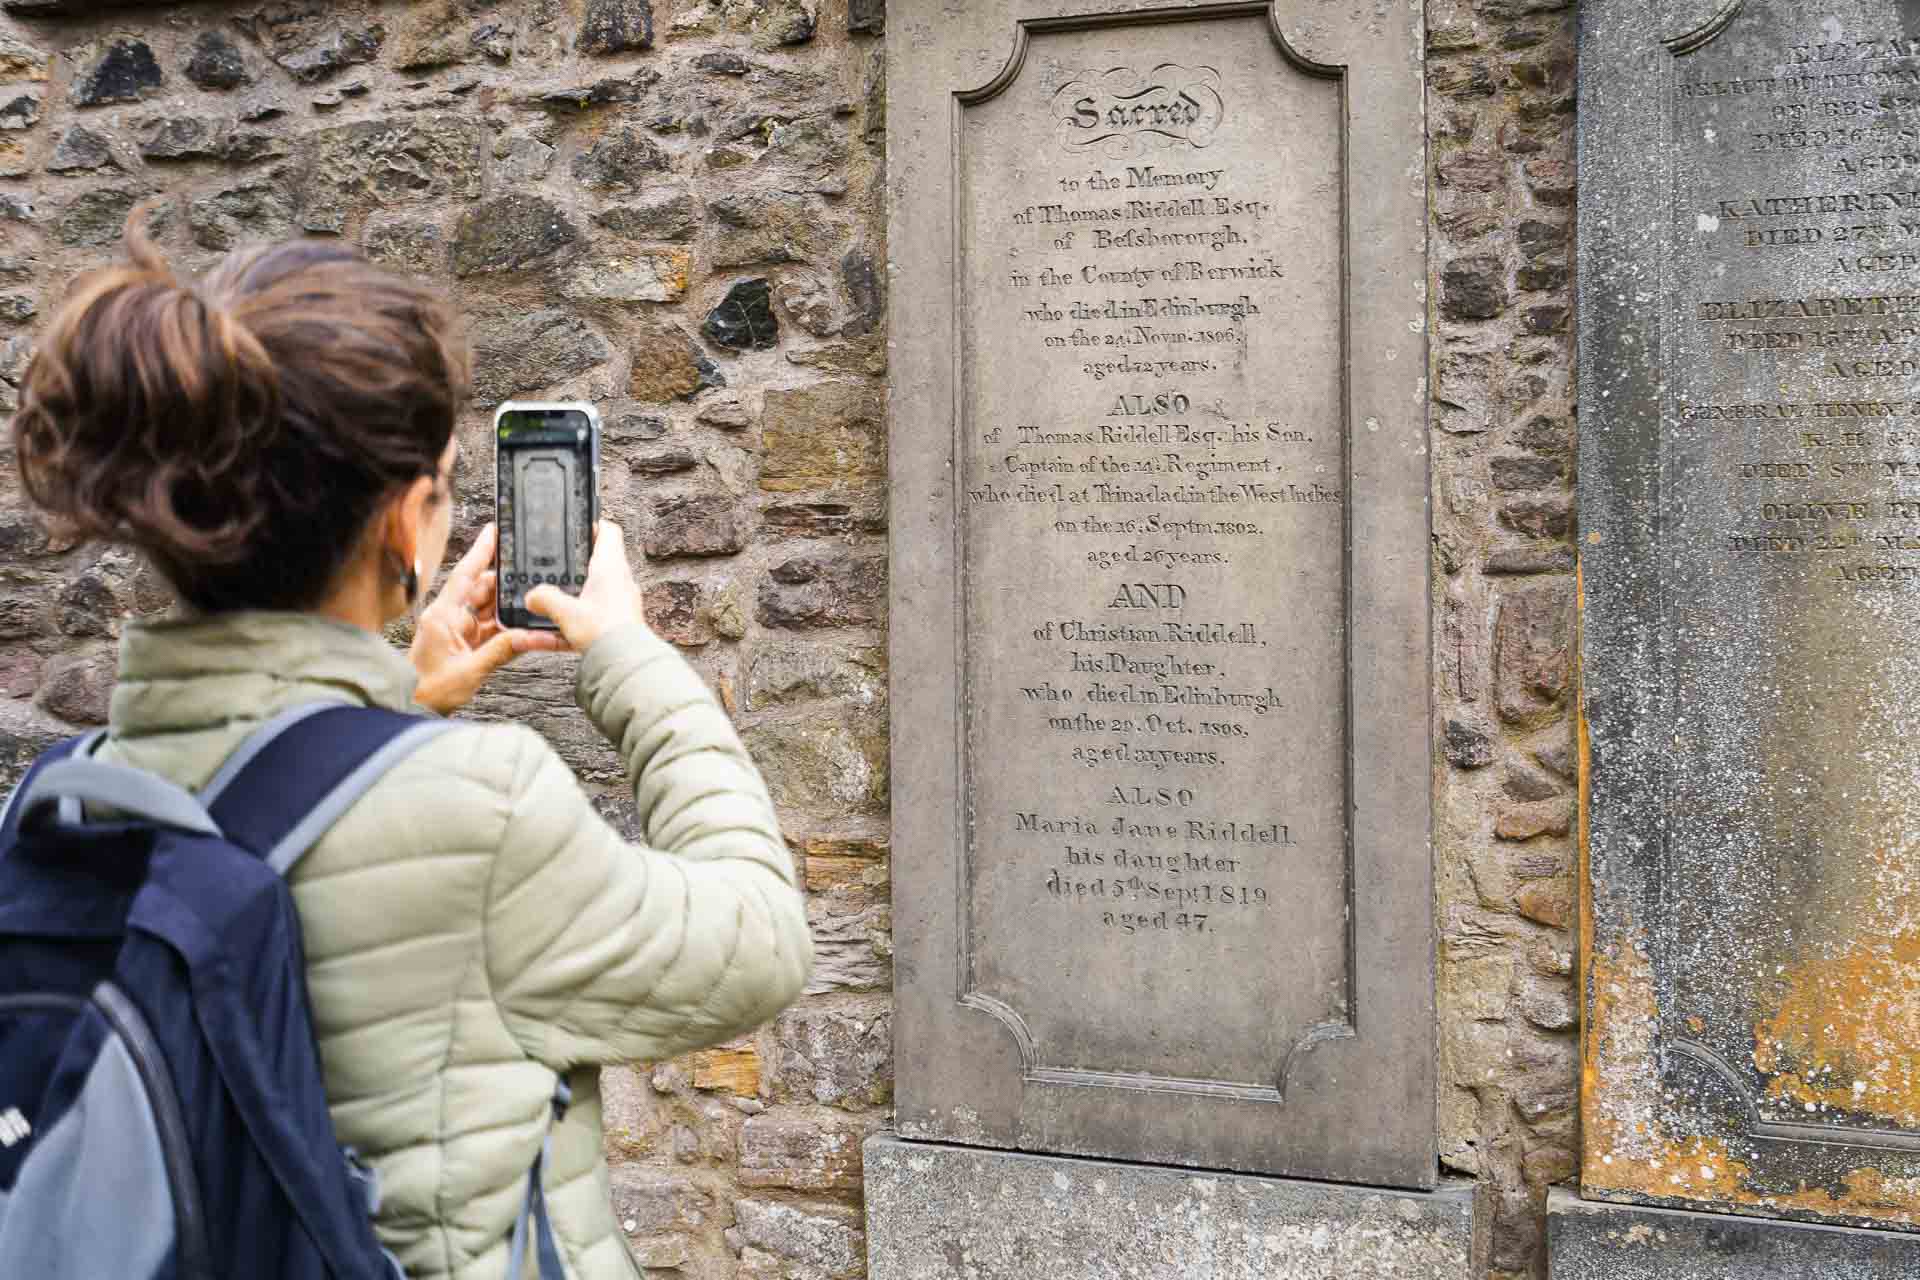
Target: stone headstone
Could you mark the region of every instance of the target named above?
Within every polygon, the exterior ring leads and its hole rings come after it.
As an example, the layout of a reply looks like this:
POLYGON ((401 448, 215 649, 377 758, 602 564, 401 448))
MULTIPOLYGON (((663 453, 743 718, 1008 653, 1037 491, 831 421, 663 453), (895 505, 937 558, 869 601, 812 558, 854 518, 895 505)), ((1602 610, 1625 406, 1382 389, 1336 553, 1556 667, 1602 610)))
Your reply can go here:
POLYGON ((1584 1, 1580 70, 1580 503, 1588 801, 1583 1193, 1590 1197, 1867 1225, 1920 1226, 1920 664, 1914 641, 1920 601, 1920 6, 1900 0, 1584 1))
POLYGON ((1317 4, 997 3, 894 3, 888 15, 891 300, 892 603, 898 1127, 909 1138, 1418 1187, 1435 1182, 1428 680, 1425 189, 1419 5, 1385 18, 1317 4))

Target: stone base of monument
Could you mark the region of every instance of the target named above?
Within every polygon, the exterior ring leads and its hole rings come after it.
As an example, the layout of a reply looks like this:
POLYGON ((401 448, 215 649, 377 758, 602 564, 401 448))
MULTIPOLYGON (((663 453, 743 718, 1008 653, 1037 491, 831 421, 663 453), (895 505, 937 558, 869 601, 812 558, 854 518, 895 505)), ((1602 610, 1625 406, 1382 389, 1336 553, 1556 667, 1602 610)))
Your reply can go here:
POLYGON ((1425 1193, 1216 1173, 1097 1160, 1033 1155, 902 1140, 882 1134, 864 1147, 870 1280, 1189 1280, 1463 1280, 1471 1274, 1472 1187, 1456 1183, 1425 1193))
POLYGON ((1920 1236, 1738 1216, 1681 1211, 1583 1200, 1571 1191, 1555 1189, 1549 1200, 1550 1280, 1920 1280, 1920 1236))

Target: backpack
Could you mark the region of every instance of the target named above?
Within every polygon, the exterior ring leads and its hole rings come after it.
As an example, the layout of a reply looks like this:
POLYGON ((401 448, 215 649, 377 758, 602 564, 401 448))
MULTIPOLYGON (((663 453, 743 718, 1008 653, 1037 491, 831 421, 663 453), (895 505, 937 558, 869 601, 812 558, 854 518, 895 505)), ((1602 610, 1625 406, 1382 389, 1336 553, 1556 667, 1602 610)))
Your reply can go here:
MULTIPOLYGON (((372 1174, 334 1138, 310 1016, 298 916, 284 877, 304 854, 393 764, 452 724, 370 708, 320 703, 282 713, 246 739, 197 797, 152 774, 91 759, 101 732, 60 744, 36 760, 0 819, 0 1276, 58 1280, 405 1280, 371 1229, 379 1192, 372 1174), (90 820, 83 805, 111 815, 90 820)), ((530 1244, 540 1280, 564 1280, 540 1188, 545 1152, 534 1164, 513 1241, 509 1276, 519 1280, 530 1244)))

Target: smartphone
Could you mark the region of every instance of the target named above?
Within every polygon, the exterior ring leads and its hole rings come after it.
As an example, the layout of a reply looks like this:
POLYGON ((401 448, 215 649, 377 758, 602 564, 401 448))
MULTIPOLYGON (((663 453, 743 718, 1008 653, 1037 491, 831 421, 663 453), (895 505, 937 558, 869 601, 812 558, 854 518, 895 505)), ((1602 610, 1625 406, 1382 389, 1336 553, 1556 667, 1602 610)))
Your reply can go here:
POLYGON ((584 586, 599 511, 600 423, 596 409, 585 403, 507 403, 500 405, 495 415, 496 515, 498 532, 496 614, 502 627, 557 630, 555 623, 526 609, 525 596, 537 585, 552 584, 574 595, 584 586))

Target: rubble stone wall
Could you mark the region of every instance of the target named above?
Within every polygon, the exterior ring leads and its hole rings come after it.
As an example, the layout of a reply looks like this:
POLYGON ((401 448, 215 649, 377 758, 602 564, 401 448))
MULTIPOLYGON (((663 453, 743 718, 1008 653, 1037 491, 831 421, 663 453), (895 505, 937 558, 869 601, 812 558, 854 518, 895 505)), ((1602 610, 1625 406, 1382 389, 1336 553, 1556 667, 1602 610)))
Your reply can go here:
MULTIPOLYGON (((809 896, 820 964, 807 997, 770 1026, 728 1047, 608 1073, 608 1137, 618 1214, 642 1263, 688 1279, 861 1276, 860 1140, 887 1124, 891 1093, 887 720, 883 0, 272 0, 106 5, 93 0, 0 0, 0 408, 9 409, 35 333, 77 273, 108 258, 130 208, 158 195, 151 226, 178 263, 198 271, 239 243, 302 234, 336 236, 448 288, 469 316, 477 357, 476 402, 464 423, 456 550, 491 509, 490 408, 505 398, 590 398, 606 423, 605 501, 646 581, 649 615, 711 681, 766 770, 809 896)), ((1500 1280, 1540 1274, 1545 1187, 1574 1173, 1572 610, 1572 13, 1569 0, 1430 0, 1437 853, 1443 1165, 1480 1181, 1485 1273, 1500 1280)), ((55 541, 24 507, 9 457, 0 463, 0 771, 8 780, 47 742, 105 717, 115 639, 125 620, 169 608, 167 591, 127 553, 55 541)), ((634 830, 616 759, 574 710, 567 659, 517 666, 473 710, 532 723, 549 736, 617 823, 634 830)))

